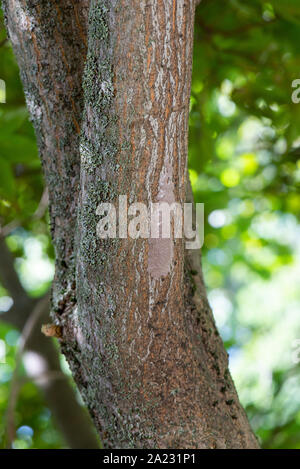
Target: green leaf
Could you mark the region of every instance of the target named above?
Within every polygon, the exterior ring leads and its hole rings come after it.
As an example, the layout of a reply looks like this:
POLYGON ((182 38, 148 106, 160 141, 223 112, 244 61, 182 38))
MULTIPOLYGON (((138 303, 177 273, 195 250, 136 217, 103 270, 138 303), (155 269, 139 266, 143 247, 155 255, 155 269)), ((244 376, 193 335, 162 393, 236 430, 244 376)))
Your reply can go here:
POLYGON ((272 3, 276 12, 277 12, 284 18, 292 22, 300 24, 300 4, 299 0, 273 0, 272 3))
POLYGON ((37 150, 36 145, 34 141, 26 137, 19 135, 11 134, 5 135, 0 132, 0 157, 6 159, 12 163, 28 163, 37 158, 37 150))
POLYGON ((14 193, 15 189, 15 182, 11 166, 8 162, 0 158, 0 193, 1 197, 7 199, 11 198, 14 193))
POLYGON ((21 107, 16 109, 7 111, 3 111, 0 115, 0 134, 11 134, 18 130, 22 125, 28 118, 28 113, 25 107, 21 107))

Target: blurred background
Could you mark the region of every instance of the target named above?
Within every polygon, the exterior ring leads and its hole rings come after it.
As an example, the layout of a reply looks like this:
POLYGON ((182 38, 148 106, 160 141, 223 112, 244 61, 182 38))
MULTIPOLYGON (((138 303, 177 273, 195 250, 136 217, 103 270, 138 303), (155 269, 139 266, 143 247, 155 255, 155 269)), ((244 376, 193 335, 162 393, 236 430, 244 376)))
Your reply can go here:
MULTIPOLYGON (((242 402, 252 425, 264 448, 300 448, 300 363, 300 310, 300 192, 300 104, 292 102, 293 81, 300 78, 300 2, 296 0, 275 0, 268 2, 257 0, 203 0, 196 12, 194 60, 190 118, 189 168, 192 185, 196 201, 205 203, 205 243, 203 249, 203 267, 211 305, 219 328, 230 357, 230 368, 242 402)), ((53 251, 49 235, 47 201, 33 130, 28 118, 16 63, 0 16, 0 78, 6 82, 6 104, 0 104, 0 218, 1 228, 0 261, 0 413, 0 447, 7 447, 8 441, 13 448, 68 448, 66 436, 43 384, 34 374, 38 366, 34 354, 28 354, 23 361, 19 350, 25 337, 20 330, 24 324, 15 320, 15 309, 22 310, 24 304, 38 305, 49 289, 54 272, 53 251)), ((81 402, 63 357, 58 355, 64 377, 81 407, 81 402)))

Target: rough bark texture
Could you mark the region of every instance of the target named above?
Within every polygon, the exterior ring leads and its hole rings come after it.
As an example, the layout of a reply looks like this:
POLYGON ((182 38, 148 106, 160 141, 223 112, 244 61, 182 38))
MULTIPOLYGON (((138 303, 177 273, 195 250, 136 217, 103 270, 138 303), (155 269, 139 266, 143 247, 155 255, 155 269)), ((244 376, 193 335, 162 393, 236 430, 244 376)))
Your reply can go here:
POLYGON ((57 255, 57 271, 53 292, 53 312, 56 322, 63 326, 62 348, 68 359, 77 383, 106 447, 123 448, 257 448, 257 443, 238 400, 228 369, 227 355, 215 326, 206 296, 198 252, 185 250, 181 239, 160 240, 132 239, 98 240, 96 233, 96 208, 100 202, 117 202, 120 194, 128 195, 128 202, 184 202, 191 194, 186 194, 188 121, 195 3, 187 0, 91 0, 88 23, 86 19, 86 1, 63 1, 5 1, 8 28, 20 66, 28 104, 36 129, 50 195, 52 232, 57 255), (88 42, 82 94, 81 79, 86 35, 88 42), (77 131, 81 128, 79 164, 77 131), (77 201, 78 207, 76 237, 75 230, 77 201))

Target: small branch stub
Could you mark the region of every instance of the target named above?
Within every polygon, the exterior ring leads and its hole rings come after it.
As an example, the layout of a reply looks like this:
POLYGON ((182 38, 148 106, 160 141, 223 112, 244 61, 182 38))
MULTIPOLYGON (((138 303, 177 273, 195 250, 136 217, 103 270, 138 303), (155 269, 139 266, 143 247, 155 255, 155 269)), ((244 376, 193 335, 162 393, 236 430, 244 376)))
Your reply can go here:
POLYGON ((62 338, 62 327, 54 324, 46 324, 42 325, 41 331, 45 336, 49 337, 62 338))

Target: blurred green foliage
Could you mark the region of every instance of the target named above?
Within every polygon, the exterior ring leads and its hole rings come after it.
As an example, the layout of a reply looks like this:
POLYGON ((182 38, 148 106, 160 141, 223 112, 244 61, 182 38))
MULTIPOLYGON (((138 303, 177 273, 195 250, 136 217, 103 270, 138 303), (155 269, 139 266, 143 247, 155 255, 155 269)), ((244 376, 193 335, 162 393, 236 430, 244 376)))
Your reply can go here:
MULTIPOLYGON (((300 369, 292 361, 294 341, 300 338, 299 308, 300 300, 299 278, 300 268, 300 196, 299 192, 300 170, 300 105, 292 102, 292 82, 300 77, 300 2, 296 0, 251 1, 239 0, 203 0, 196 12, 193 78, 191 101, 189 159, 190 174, 196 201, 205 203, 206 218, 203 260, 206 283, 216 319, 230 356, 230 366, 242 401, 255 430, 265 448, 300 448, 300 369)), ((0 78, 6 81, 7 103, 0 105, 0 209, 1 225, 14 227, 7 241, 17 258, 16 266, 22 282, 30 295, 39 296, 47 289, 53 273, 53 250, 49 238, 47 214, 37 220, 34 215, 43 193, 43 181, 32 128, 28 121, 17 67, 8 41, 4 43, 5 31, 0 25, 0 78)), ((16 412, 18 436, 14 447, 54 448, 64 444, 56 430, 46 403, 33 383, 28 382, 22 388, 16 412)), ((6 325, 0 323, 0 339, 6 343, 6 364, 0 364, 0 414, 4 416, 15 357, 18 334, 6 325)), ((3 288, 0 292, 0 310, 8 307, 10 298, 3 288)), ((0 438, 4 442, 5 419, 0 419, 0 438)))
POLYGON ((299 234, 300 198, 299 190, 300 174, 300 107, 292 102, 292 82, 300 76, 300 56, 298 44, 300 37, 300 5, 298 1, 275 0, 271 2, 229 0, 225 5, 221 0, 210 2, 203 0, 198 8, 196 18, 194 63, 190 121, 190 173, 196 201, 205 203, 206 220, 203 256, 205 277, 216 320, 230 355, 230 365, 240 396, 253 426, 266 448, 300 448, 300 429, 299 368, 292 361, 293 343, 300 335, 300 326, 298 318, 300 295, 298 284, 300 252, 299 234))

